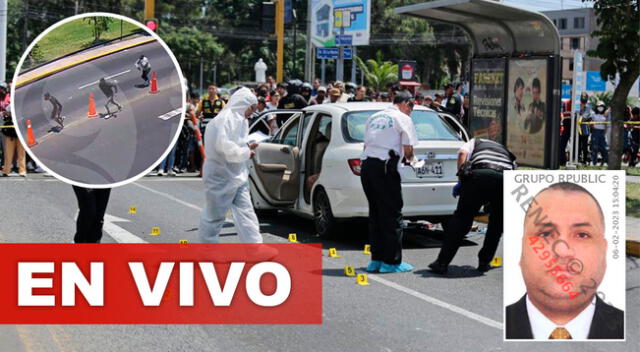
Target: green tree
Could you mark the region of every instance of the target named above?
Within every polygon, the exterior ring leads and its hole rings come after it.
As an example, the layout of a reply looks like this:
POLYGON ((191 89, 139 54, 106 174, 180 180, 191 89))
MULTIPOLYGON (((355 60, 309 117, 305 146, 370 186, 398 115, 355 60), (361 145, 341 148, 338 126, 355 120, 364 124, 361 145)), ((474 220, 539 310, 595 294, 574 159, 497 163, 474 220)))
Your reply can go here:
POLYGON ((395 83, 398 79, 398 65, 391 62, 382 60, 382 53, 378 51, 376 60, 370 59, 366 60, 366 65, 360 57, 356 56, 356 61, 358 66, 364 73, 366 84, 373 89, 377 91, 385 91, 387 83, 395 83))
MULTIPOLYGON (((203 58, 210 62, 216 62, 220 60, 224 52, 224 47, 220 45, 214 36, 195 27, 186 27, 176 28, 165 23, 160 29, 160 35, 170 48, 181 66, 184 76, 192 82, 198 76, 200 67, 200 60, 203 58)), ((228 57, 229 53, 224 56, 228 57)))
POLYGON ((591 34, 600 41, 595 50, 591 50, 586 54, 605 60, 600 69, 601 77, 606 80, 613 80, 619 74, 619 82, 614 91, 611 101, 612 127, 611 143, 608 164, 608 169, 620 169, 623 144, 623 119, 627 98, 633 84, 640 75, 640 14, 638 0, 583 0, 583 2, 592 2, 594 7, 599 29, 591 34))
POLYGON ((93 29, 94 43, 99 41, 102 34, 108 30, 109 26, 113 21, 112 17, 100 16, 90 17, 84 18, 83 22, 93 25, 93 29))

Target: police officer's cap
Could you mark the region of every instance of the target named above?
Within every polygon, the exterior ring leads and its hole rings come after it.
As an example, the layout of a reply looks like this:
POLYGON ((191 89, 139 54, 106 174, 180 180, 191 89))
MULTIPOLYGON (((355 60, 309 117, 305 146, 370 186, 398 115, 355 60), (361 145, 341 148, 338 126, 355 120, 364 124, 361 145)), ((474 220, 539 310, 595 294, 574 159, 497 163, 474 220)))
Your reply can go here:
POLYGON ((412 97, 409 93, 402 91, 400 91, 396 93, 396 94, 393 101, 393 104, 400 104, 411 100, 413 98, 412 97))

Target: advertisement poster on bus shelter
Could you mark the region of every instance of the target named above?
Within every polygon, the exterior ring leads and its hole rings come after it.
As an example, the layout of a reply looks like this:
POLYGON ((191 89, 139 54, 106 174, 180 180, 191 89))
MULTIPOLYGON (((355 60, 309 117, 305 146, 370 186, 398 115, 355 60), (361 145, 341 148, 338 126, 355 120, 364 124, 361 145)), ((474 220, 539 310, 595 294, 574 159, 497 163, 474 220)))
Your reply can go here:
POLYGON ((490 139, 503 144, 504 119, 503 118, 505 73, 505 59, 486 59, 480 58, 473 60, 472 67, 472 83, 471 106, 469 128, 474 137, 490 139))
POLYGON ((507 146, 517 157, 517 163, 535 166, 544 166, 547 108, 547 59, 514 59, 509 61, 509 70, 508 74, 509 80, 507 88, 507 146))

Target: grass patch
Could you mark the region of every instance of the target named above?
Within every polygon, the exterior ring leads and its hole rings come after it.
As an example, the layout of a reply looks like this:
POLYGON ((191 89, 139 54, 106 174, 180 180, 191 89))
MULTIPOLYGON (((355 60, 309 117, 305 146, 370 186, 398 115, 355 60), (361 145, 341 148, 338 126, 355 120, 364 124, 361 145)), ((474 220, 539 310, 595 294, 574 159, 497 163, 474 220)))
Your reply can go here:
POLYGON ((626 182, 626 215, 640 218, 640 183, 626 182))
MULTIPOLYGON (((622 166, 620 170, 625 170, 626 174, 626 175, 639 176, 640 176, 640 168, 636 167, 634 167, 630 168, 626 166, 622 166)), ((579 170, 607 170, 606 166, 594 166, 578 165, 577 168, 579 170)), ((561 167, 562 170, 566 169, 566 167, 561 167)))
POLYGON ((94 41, 93 28, 93 23, 87 22, 82 18, 64 24, 51 31, 37 43, 30 53, 29 58, 23 66, 23 70, 27 69, 100 43, 115 39, 132 33, 140 29, 136 25, 128 22, 113 18, 108 27, 101 35, 98 41, 94 41))

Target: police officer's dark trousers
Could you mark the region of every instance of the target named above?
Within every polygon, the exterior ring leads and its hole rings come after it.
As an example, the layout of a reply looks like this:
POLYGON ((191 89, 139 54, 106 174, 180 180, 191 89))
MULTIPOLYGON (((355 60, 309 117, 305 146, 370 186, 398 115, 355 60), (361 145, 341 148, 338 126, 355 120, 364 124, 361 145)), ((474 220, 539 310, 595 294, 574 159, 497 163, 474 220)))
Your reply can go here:
POLYGON ((79 243, 99 243, 102 236, 103 219, 109 199, 110 193, 110 189, 89 189, 72 186, 78 202, 79 211, 76 223, 76 232, 74 238, 74 242, 79 243))
POLYGON ((472 175, 462 181, 459 200, 453 216, 450 221, 445 234, 445 240, 438 257, 439 263, 448 265, 453 259, 465 236, 471 229, 474 218, 482 205, 488 203, 490 208, 489 222, 483 245, 478 255, 480 264, 489 264, 496 252, 503 230, 503 178, 501 172, 487 169, 472 170, 472 175))
POLYGON ((369 235, 371 247, 372 259, 392 265, 400 264, 402 260, 402 211, 403 203, 401 189, 401 182, 397 167, 397 158, 391 159, 387 162, 379 159, 370 157, 363 161, 361 169, 361 181, 369 206, 369 235))

